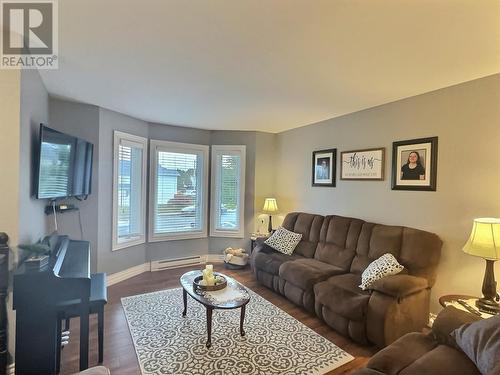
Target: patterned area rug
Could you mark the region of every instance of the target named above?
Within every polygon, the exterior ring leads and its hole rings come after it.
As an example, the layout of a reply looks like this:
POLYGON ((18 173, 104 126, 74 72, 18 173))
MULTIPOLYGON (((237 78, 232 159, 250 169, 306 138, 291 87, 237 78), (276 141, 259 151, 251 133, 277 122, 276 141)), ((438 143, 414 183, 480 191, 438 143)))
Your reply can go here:
POLYGON ((220 375, 243 374, 323 374, 351 361, 353 357, 260 296, 249 290, 251 299, 247 306, 244 327, 246 335, 242 337, 239 333, 240 309, 230 310, 213 310, 212 348, 206 349, 206 312, 205 307, 188 296, 187 316, 182 318, 182 289, 178 288, 157 292, 123 298, 122 303, 136 350, 142 374, 197 374, 201 375, 214 374, 220 375))

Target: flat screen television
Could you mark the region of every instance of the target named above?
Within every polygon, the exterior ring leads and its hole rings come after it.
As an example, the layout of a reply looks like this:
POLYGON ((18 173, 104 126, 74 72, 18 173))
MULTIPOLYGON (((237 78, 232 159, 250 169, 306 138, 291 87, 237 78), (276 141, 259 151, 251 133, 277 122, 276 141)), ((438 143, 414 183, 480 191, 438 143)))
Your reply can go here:
POLYGON ((35 181, 35 191, 37 199, 49 199, 53 200, 61 198, 74 197, 85 197, 91 194, 91 182, 93 150, 93 144, 78 138, 55 130, 41 124, 38 157, 36 164, 37 171, 35 181))

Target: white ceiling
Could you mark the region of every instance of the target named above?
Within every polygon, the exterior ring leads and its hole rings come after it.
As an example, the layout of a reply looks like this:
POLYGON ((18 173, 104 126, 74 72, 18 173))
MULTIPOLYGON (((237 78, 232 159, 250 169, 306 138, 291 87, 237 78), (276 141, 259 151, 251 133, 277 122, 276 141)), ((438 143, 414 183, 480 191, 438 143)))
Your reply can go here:
POLYGON ((500 72, 500 0, 494 0, 163 0, 60 0, 59 5, 59 34, 60 48, 59 71, 40 71, 46 87, 52 95, 93 104, 124 113, 147 121, 210 129, 255 130, 278 132, 493 74, 500 72))

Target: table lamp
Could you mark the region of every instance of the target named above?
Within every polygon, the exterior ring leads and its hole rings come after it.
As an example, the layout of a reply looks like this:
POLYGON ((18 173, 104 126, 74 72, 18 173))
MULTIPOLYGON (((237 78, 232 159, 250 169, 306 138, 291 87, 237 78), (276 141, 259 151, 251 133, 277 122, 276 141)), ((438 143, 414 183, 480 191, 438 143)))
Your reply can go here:
POLYGON ((272 231, 272 217, 271 215, 277 213, 278 209, 277 202, 275 198, 266 198, 264 203, 263 212, 269 215, 268 232, 271 233, 272 231))
POLYGON ((494 275, 494 262, 500 258, 500 219, 496 218, 478 218, 474 220, 471 234, 463 249, 465 253, 486 259, 486 268, 482 288, 483 297, 477 300, 476 305, 481 311, 495 314, 500 312, 500 306, 499 302, 495 300, 496 296, 496 283, 494 275))

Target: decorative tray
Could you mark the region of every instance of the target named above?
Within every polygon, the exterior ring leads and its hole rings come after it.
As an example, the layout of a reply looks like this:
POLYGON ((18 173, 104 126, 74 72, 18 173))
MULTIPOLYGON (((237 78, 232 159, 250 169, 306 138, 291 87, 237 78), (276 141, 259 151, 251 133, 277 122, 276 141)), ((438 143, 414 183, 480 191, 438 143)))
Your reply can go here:
POLYGON ((204 291, 215 291, 224 289, 227 285, 227 281, 225 277, 220 274, 216 273, 214 273, 214 277, 218 279, 222 279, 222 282, 218 283, 214 285, 207 286, 199 284, 203 280, 203 276, 199 276, 194 279, 193 284, 193 288, 194 292, 199 294, 200 293, 204 291))

